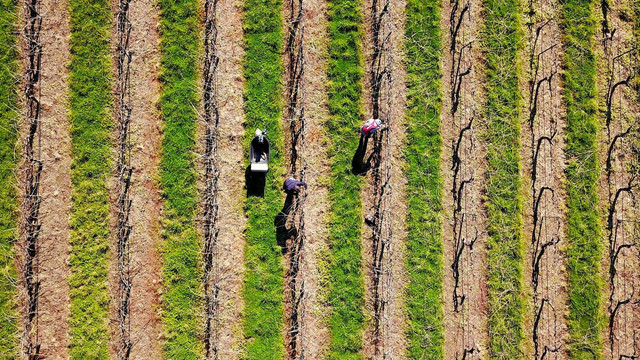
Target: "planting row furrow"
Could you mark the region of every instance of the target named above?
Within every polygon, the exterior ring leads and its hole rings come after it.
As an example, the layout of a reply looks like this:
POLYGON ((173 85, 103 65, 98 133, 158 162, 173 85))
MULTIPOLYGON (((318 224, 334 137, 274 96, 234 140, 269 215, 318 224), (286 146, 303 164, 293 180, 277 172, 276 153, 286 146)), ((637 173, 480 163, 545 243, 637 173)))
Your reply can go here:
POLYGON ((391 245, 394 238, 391 213, 393 189, 391 181, 392 160, 391 155, 391 137, 393 120, 391 116, 392 59, 391 48, 390 0, 365 2, 371 13, 367 16, 368 30, 364 48, 371 54, 367 58, 368 92, 369 98, 367 102, 372 118, 382 120, 383 127, 372 135, 363 135, 365 144, 363 156, 370 159, 370 176, 367 180, 367 184, 363 189, 363 202, 366 222, 369 227, 363 234, 366 242, 364 248, 366 256, 371 258, 365 260, 368 276, 366 283, 368 288, 366 304, 373 317, 366 336, 365 357, 378 359, 393 356, 393 348, 390 344, 390 320, 392 269, 393 257, 391 245), (371 149, 367 149, 367 142, 372 142, 371 149))
POLYGON ((218 149, 219 143, 219 129, 220 120, 219 95, 217 89, 217 76, 220 59, 218 53, 218 0, 206 0, 204 4, 204 38, 203 93, 204 118, 205 126, 203 163, 204 161, 204 192, 202 201, 203 241, 203 278, 204 308, 204 351, 205 359, 220 359, 220 332, 221 323, 220 290, 221 284, 220 259, 218 239, 219 231, 220 191, 218 182, 220 177, 220 161, 218 149))
POLYGON ((638 51, 634 31, 635 24, 629 11, 633 5, 632 1, 617 0, 613 1, 604 1, 599 4, 602 37, 597 48, 600 62, 605 64, 599 67, 598 76, 599 101, 603 120, 601 128, 603 135, 599 144, 600 167, 605 170, 601 180, 600 195, 603 205, 606 245, 607 251, 604 262, 608 293, 606 308, 605 354, 612 359, 640 357, 640 315, 640 298, 636 290, 640 285, 638 278, 640 263, 640 245, 639 241, 637 193, 640 173, 638 167, 638 138, 639 117, 637 81, 638 51))
POLYGON ((129 46, 132 27, 129 17, 130 0, 119 0, 116 16, 116 65, 115 105, 116 139, 117 143, 116 172, 117 179, 116 184, 116 238, 117 288, 117 310, 118 336, 117 355, 119 360, 126 360, 130 358, 132 346, 131 335, 131 297, 132 285, 131 262, 131 242, 130 238, 133 227, 130 220, 132 202, 130 194, 133 171, 131 164, 130 133, 131 116, 132 110, 130 102, 130 71, 132 56, 129 46))
POLYGON ((69 256, 70 245, 69 240, 70 230, 69 221, 72 201, 70 172, 72 159, 70 121, 68 109, 69 99, 68 85, 69 43, 69 14, 66 8, 67 1, 43 1, 40 8, 42 19, 40 42, 43 47, 41 69, 41 81, 39 89, 41 108, 41 119, 40 158, 43 164, 40 189, 42 200, 40 212, 39 261, 40 275, 38 328, 41 346, 40 354, 53 358, 69 358, 69 326, 70 304, 68 279, 70 275, 69 256))
POLYGON ((404 331, 406 318, 403 312, 403 292, 405 280, 403 272, 405 229, 403 224, 407 206, 404 201, 405 180, 402 173, 395 170, 402 167, 401 151, 404 140, 405 70, 399 56, 402 49, 405 1, 370 0, 365 2, 368 12, 366 19, 367 31, 365 41, 368 87, 364 90, 367 97, 366 106, 369 110, 367 117, 381 120, 381 129, 372 134, 363 134, 365 146, 363 156, 371 161, 364 170, 370 170, 366 185, 362 191, 365 221, 368 226, 363 233, 366 269, 368 274, 366 307, 372 318, 367 327, 364 356, 368 358, 396 358, 404 353, 405 342, 404 331), (369 142, 372 148, 366 149, 369 142))
POLYGON ((15 148, 18 134, 17 90, 18 78, 18 69, 16 47, 17 41, 16 2, 11 0, 2 0, 0 4, 0 62, 2 66, 0 73, 0 97, 4 100, 0 101, 0 357, 9 358, 18 356, 18 327, 16 276, 14 245, 17 238, 17 215, 18 203, 16 183, 15 179, 18 155, 15 148))
MULTIPOLYGON (((307 251, 306 247, 307 235, 305 224, 307 192, 300 190, 287 193, 284 206, 278 217, 277 224, 281 244, 286 247, 286 287, 285 294, 286 334, 285 339, 287 355, 291 359, 305 359, 307 349, 306 316, 308 297, 305 287, 305 276, 308 269, 302 268, 307 251)), ((305 70, 306 66, 305 31, 307 20, 304 0, 297 0, 284 5, 288 31, 286 35, 285 56, 286 87, 285 91, 286 107, 283 127, 288 128, 288 136, 286 156, 289 165, 287 176, 306 183, 307 162, 304 156, 306 141, 306 98, 307 90, 305 81, 307 77, 305 70)))
MULTIPOLYGON (((244 120, 243 103, 244 85, 242 71, 244 52, 242 30, 242 2, 216 1, 214 10, 212 1, 205 1, 208 15, 205 19, 205 29, 214 19, 216 31, 207 32, 210 52, 203 55, 210 58, 208 65, 214 65, 212 56, 216 55, 218 59, 215 73, 210 70, 208 78, 213 81, 211 104, 215 93, 220 122, 214 124, 215 115, 208 121, 201 121, 199 131, 199 151, 204 155, 200 164, 203 176, 201 185, 205 193, 200 199, 201 205, 202 224, 205 228, 211 226, 209 236, 204 236, 205 244, 213 245, 204 252, 205 263, 211 249, 210 287, 205 293, 205 308, 208 300, 215 311, 206 313, 204 327, 206 333, 208 319, 211 319, 209 347, 209 359, 215 359, 216 352, 219 359, 235 359, 240 357, 243 350, 242 313, 244 309, 243 293, 242 289, 245 270, 243 263, 245 244, 243 233, 245 229, 246 219, 243 210, 245 193, 243 194, 245 169, 245 159, 243 149, 244 120), (215 223, 211 223, 213 211, 209 212, 204 216, 208 205, 202 200, 211 200, 213 184, 217 185, 218 202, 212 205, 218 207, 215 223), (208 133, 215 137, 215 153, 207 153, 207 142, 211 140, 211 136, 207 137, 207 129, 215 130, 208 133), (217 184, 212 170, 207 176, 207 163, 211 166, 213 161, 217 162, 218 175, 217 184), (215 34, 215 54, 212 39, 215 34), (214 228, 218 231, 217 235, 212 234, 214 228), (215 239, 215 245, 208 241, 215 239)), ((207 87, 203 72, 203 87, 207 87)), ((205 339, 205 351, 207 346, 205 339)))
POLYGON ((322 0, 300 0, 285 2, 283 11, 286 24, 284 60, 286 77, 285 100, 285 115, 282 120, 285 131, 286 163, 288 167, 287 175, 308 184, 308 189, 299 188, 296 194, 286 195, 284 210, 289 210, 288 216, 280 221, 286 236, 286 260, 285 321, 287 334, 285 338, 288 355, 291 359, 321 358, 326 351, 327 342, 326 305, 326 290, 321 280, 326 275, 327 237, 328 230, 327 225, 328 200, 326 175, 329 171, 326 149, 327 137, 323 127, 327 117, 326 100, 326 2, 322 0))
POLYGON ((445 11, 449 14, 448 21, 443 24, 449 31, 444 63, 449 73, 443 81, 447 97, 441 128, 446 146, 444 158, 450 160, 442 164, 446 187, 449 191, 447 211, 450 217, 444 227, 446 263, 447 274, 446 278, 445 309, 453 314, 446 326, 447 335, 445 349, 457 358, 476 359, 485 357, 486 331, 486 289, 480 285, 486 277, 486 218, 481 202, 485 169, 484 154, 486 150, 479 137, 484 124, 484 115, 479 108, 481 88, 479 84, 482 72, 481 64, 478 59, 480 49, 478 39, 481 2, 458 0, 445 5, 445 11))
POLYGON ((158 76, 159 51, 158 8, 152 4, 156 0, 125 1, 111 0, 114 19, 112 49, 114 59, 114 98, 116 163, 112 178, 112 227, 114 255, 111 260, 110 273, 111 288, 113 299, 111 308, 112 314, 111 329, 112 356, 157 359, 162 356, 162 332, 161 315, 159 311, 161 281, 156 280, 161 276, 161 255, 159 246, 161 202, 157 179, 161 137, 160 130, 161 119, 158 110, 159 87, 158 76))
POLYGON ((567 285, 567 299, 568 307, 567 324, 569 331, 567 351, 571 359, 602 358, 601 318, 602 296, 601 262, 602 242, 602 231, 599 213, 598 188, 599 169, 597 151, 598 129, 596 115, 596 62, 593 48, 596 24, 593 13, 593 2, 589 0, 570 0, 563 2, 560 25, 565 33, 563 44, 564 50, 563 63, 565 72, 563 95, 566 111, 566 139, 565 152, 566 162, 565 173, 567 178, 566 183, 567 285))
POLYGON ((69 323, 70 329, 70 356, 75 358, 109 359, 109 342, 108 321, 109 293, 107 283, 108 254, 110 234, 109 193, 107 182, 111 172, 112 157, 111 137, 113 125, 109 110, 111 103, 111 66, 109 42, 110 37, 111 13, 108 1, 71 0, 69 4, 71 37, 70 41, 71 61, 69 66, 70 106, 73 163, 71 171, 72 195, 70 264, 71 268, 70 285, 71 311, 69 323))
POLYGON ((164 349, 166 358, 195 358, 200 356, 202 347, 200 325, 201 305, 201 242, 195 223, 198 207, 198 193, 196 185, 195 154, 195 137, 198 99, 196 94, 197 84, 197 58, 199 45, 198 2, 194 0, 166 1, 159 1, 161 38, 160 47, 162 52, 160 76, 162 91, 160 99, 160 110, 164 125, 160 166, 160 183, 164 200, 163 239, 163 279, 164 283, 163 304, 163 317, 166 334, 164 349))
POLYGON ((23 320, 22 353, 29 358, 39 357, 41 348, 39 328, 40 269, 40 249, 41 215, 40 211, 42 200, 40 189, 43 164, 41 155, 42 135, 40 86, 41 82, 42 45, 40 37, 42 27, 41 2, 37 0, 29 0, 24 3, 24 14, 25 18, 24 31, 24 83, 26 134, 22 141, 23 149, 22 154, 23 158, 19 178, 22 183, 22 214, 18 257, 19 261, 18 268, 23 289, 22 299, 23 309, 23 320))
POLYGON ((563 315, 565 311, 564 276, 564 255, 561 242, 564 237, 562 204, 563 194, 561 183, 563 134, 564 122, 562 118, 559 69, 560 65, 560 31, 557 20, 557 4, 552 1, 530 2, 527 14, 528 42, 525 54, 527 70, 527 87, 524 93, 527 97, 527 115, 523 122, 523 151, 525 181, 530 182, 529 197, 527 201, 525 231, 530 234, 526 278, 530 283, 533 294, 533 307, 528 314, 531 319, 527 332, 533 347, 529 355, 536 359, 560 359, 564 348, 566 329, 563 315))
POLYGON ((23 38, 20 56, 23 67, 23 86, 21 134, 22 158, 19 171, 18 180, 23 191, 21 195, 21 214, 17 252, 17 261, 19 273, 21 321, 21 352, 23 357, 36 358, 43 356, 53 356, 68 357, 67 347, 69 303, 67 282, 69 274, 65 263, 68 246, 68 228, 69 176, 69 156, 65 142, 68 138, 65 97, 60 97, 55 89, 59 85, 66 87, 66 65, 51 59, 67 55, 66 38, 59 41, 51 41, 59 34, 68 33, 67 23, 58 28, 51 25, 68 20, 65 13, 48 15, 52 5, 34 0, 23 1, 23 38), (62 70, 61 74, 54 76, 50 73, 62 70))
POLYGON ((407 93, 406 126, 407 141, 404 152, 407 165, 406 172, 407 181, 406 200, 408 209, 407 220, 408 230, 406 268, 408 275, 408 284, 406 296, 408 320, 407 339, 407 356, 411 359, 444 359, 444 340, 443 279, 444 275, 442 219, 443 183, 441 176, 442 137, 440 124, 442 93, 440 80, 442 76, 441 62, 442 31, 440 27, 442 2, 437 0, 422 1, 418 0, 408 0, 406 14, 407 93))
POLYGON ((285 351, 283 335, 284 317, 283 299, 284 293, 284 273, 282 263, 282 246, 279 229, 274 229, 274 222, 283 205, 279 181, 283 176, 283 133, 281 123, 282 83, 283 72, 282 53, 283 35, 282 0, 246 0, 244 4, 244 38, 246 55, 244 59, 245 89, 245 145, 248 150, 251 143, 260 142, 259 138, 253 140, 254 130, 268 131, 266 137, 270 144, 270 157, 268 154, 268 173, 252 172, 251 165, 247 169, 247 195, 245 207, 247 219, 245 258, 246 269, 244 294, 245 306, 244 333, 246 341, 245 356, 250 359, 272 359, 283 358, 285 351))
POLYGON ((333 359, 359 359, 363 343, 364 313, 364 283, 362 265, 362 205, 360 193, 362 188, 362 180, 353 172, 362 169, 364 156, 364 138, 358 139, 357 129, 363 117, 362 108, 363 71, 361 50, 363 14, 361 2, 357 0, 339 1, 331 0, 328 7, 329 21, 329 55, 327 76, 329 81, 328 96, 329 119, 326 123, 330 138, 329 151, 331 158, 331 181, 329 191, 330 208, 329 223, 329 239, 330 255, 328 275, 329 283, 328 301, 331 311, 328 321, 330 333, 329 357, 333 359), (353 157, 353 149, 358 149, 353 157))

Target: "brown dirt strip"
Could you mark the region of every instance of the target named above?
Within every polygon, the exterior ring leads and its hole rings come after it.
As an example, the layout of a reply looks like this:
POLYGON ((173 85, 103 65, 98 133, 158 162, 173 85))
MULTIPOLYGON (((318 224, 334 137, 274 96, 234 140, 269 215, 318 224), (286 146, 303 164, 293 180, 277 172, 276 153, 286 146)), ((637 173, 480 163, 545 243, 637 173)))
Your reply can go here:
MULTIPOLYGON (((133 227, 131 238, 131 263, 132 279, 131 302, 131 339, 133 346, 130 359, 161 359, 162 326, 158 310, 160 306, 160 257, 158 252, 159 236, 159 220, 162 209, 159 190, 155 182, 159 159, 161 119, 157 107, 160 91, 158 76, 160 57, 159 51, 158 10, 153 0, 137 0, 130 3, 129 15, 132 25, 130 49, 133 53, 131 68, 131 106, 133 110, 131 120, 131 140, 133 144, 131 163, 134 168, 130 196, 133 202, 129 221, 133 227)), ((112 342, 120 338, 112 336, 112 342)))
MULTIPOLYGON (((242 74, 242 61, 244 54, 241 15, 242 17, 242 4, 230 1, 218 1, 218 53, 220 57, 217 80, 220 110, 219 139, 218 149, 220 170, 219 186, 220 196, 220 211, 218 221, 219 234, 217 246, 221 273, 219 298, 220 302, 219 328, 219 358, 224 359, 239 359, 242 351, 242 315, 244 304, 242 293, 244 277, 244 241, 243 232, 246 221, 243 213, 244 195, 243 123, 244 119, 243 102, 244 80, 242 74)), ((198 149, 203 150, 204 123, 200 122, 198 132, 198 149)))
POLYGON ((443 1, 442 29, 445 35, 443 69, 443 96, 442 125, 443 147, 442 172, 444 179, 446 219, 444 223, 444 254, 445 274, 444 285, 445 323, 445 359, 478 359, 487 357, 486 345, 488 338, 487 330, 486 245, 486 217, 482 203, 486 145, 479 142, 479 135, 484 132, 485 122, 481 117, 482 91, 482 61, 480 57, 479 28, 481 21, 482 2, 477 0, 443 1))
MULTIPOLYGON (((299 314, 298 355, 307 358, 322 358, 326 351, 329 338, 328 327, 325 321, 327 312, 324 290, 322 284, 322 261, 328 250, 328 239, 327 216, 329 212, 327 175, 330 169, 327 153, 319 149, 326 149, 328 144, 323 124, 328 115, 326 88, 327 36, 326 32, 327 12, 327 3, 323 0, 303 0, 302 25, 304 29, 304 72, 301 87, 305 111, 304 145, 299 148, 299 164, 305 166, 305 180, 309 188, 301 209, 304 213, 304 244, 300 250, 300 261, 297 279, 304 284, 304 294, 298 308, 299 314)), ((283 127, 286 133, 284 146, 291 151, 292 145, 288 119, 283 118, 283 127)), ((285 36, 289 34, 288 26, 291 12, 289 4, 285 4, 283 14, 285 21, 285 36)), ((289 269, 290 251, 284 259, 284 268, 289 269)), ((288 54, 284 54, 285 69, 288 69, 288 54)), ((288 168, 291 169, 291 159, 287 158, 288 168)), ((286 296, 287 301, 291 301, 290 296, 286 296)), ((285 339, 289 340, 290 336, 286 334, 285 339)))
POLYGON ((34 356, 40 352, 39 321, 39 304, 40 244, 39 236, 41 195, 40 178, 42 170, 41 157, 41 135, 40 96, 41 84, 38 72, 41 67, 42 46, 38 46, 41 29, 41 3, 37 0, 18 2, 20 9, 18 18, 23 19, 21 38, 19 42, 23 72, 20 86, 22 95, 22 119, 20 119, 21 163, 18 172, 18 185, 21 189, 20 200, 19 239, 16 243, 16 261, 20 285, 19 292, 22 323, 21 352, 23 357, 34 356))
POLYGON ((616 0, 608 2, 598 2, 597 15, 601 25, 597 50, 599 65, 598 80, 599 100, 602 122, 600 146, 600 158, 602 171, 600 194, 606 230, 604 236, 606 250, 603 263, 603 272, 607 280, 606 323, 603 333, 605 348, 605 358, 615 359, 636 356, 640 356, 640 291, 640 281, 638 275, 640 267, 640 235, 638 231, 639 210, 637 194, 639 180, 637 170, 634 174, 631 169, 634 162, 631 150, 633 142, 637 144, 639 111, 637 94, 632 88, 634 68, 638 61, 634 29, 634 2, 626 0, 616 0))
POLYGON ((563 251, 564 227, 564 214, 562 206, 564 202, 563 180, 564 148, 564 125, 561 85, 561 32, 558 25, 559 7, 556 0, 542 0, 530 3, 533 16, 527 17, 528 31, 528 41, 524 54, 523 64, 527 74, 522 85, 526 108, 522 126, 522 149, 523 171, 527 193, 525 204, 525 238, 529 239, 528 254, 525 270, 525 278, 530 286, 532 306, 526 324, 528 341, 526 349, 527 357, 534 359, 566 359, 564 347, 567 331, 563 315, 566 311, 566 281, 565 268, 566 258, 563 251))
POLYGON ((391 216, 394 239, 391 244, 391 254, 393 262, 391 268, 393 280, 388 290, 391 295, 389 309, 389 346, 391 358, 398 359, 406 359, 406 339, 407 321, 405 309, 404 296, 408 280, 405 274, 405 256, 407 233, 405 221, 407 214, 407 208, 405 192, 407 183, 404 173, 403 147, 406 141, 405 129, 406 87, 406 68, 404 64, 405 55, 403 50, 404 46, 406 1, 392 1, 390 10, 392 34, 390 41, 393 53, 392 75, 393 79, 393 85, 390 91, 392 97, 391 102, 390 116, 393 122, 393 130, 391 138, 391 156, 392 172, 391 181, 393 188, 391 216))
MULTIPOLYGON (((306 21, 304 0, 284 2, 282 9, 284 41, 283 61, 285 86, 283 90, 284 108, 282 119, 282 124, 284 139, 284 162, 287 166, 285 177, 292 177, 300 181, 306 181, 306 160, 300 153, 305 150, 306 104, 306 87, 304 82, 307 78, 304 72, 306 68, 306 40, 304 36, 306 21)), ((285 194, 282 211, 276 216, 277 241, 283 249, 282 266, 284 270, 284 326, 282 330, 286 352, 285 359, 304 358, 303 339, 304 335, 306 306, 305 272, 302 268, 302 262, 306 252, 306 192, 300 192, 296 196, 285 194)))
POLYGON ((40 341, 42 345, 40 353, 51 359, 68 359, 68 345, 69 289, 67 280, 70 274, 68 263, 69 253, 69 229, 68 222, 71 206, 71 184, 70 179, 71 149, 70 126, 67 115, 67 86, 68 72, 66 66, 69 60, 69 30, 67 4, 62 0, 53 0, 42 4, 41 12, 43 17, 41 40, 43 45, 41 89, 42 112, 41 117, 41 157, 43 164, 40 192, 43 198, 40 211, 42 228, 39 239, 40 245, 40 267, 39 276, 41 284, 40 288, 38 329, 40 341))
MULTIPOLYGON (((389 158, 388 163, 391 167, 391 196, 387 211, 390 218, 392 236, 388 252, 382 261, 380 280, 381 300, 386 303, 380 319, 380 339, 376 340, 374 319, 369 320, 365 335, 363 354, 367 359, 383 358, 406 359, 406 315, 404 311, 403 295, 406 284, 406 277, 404 273, 404 257, 406 234, 405 220, 406 216, 406 206, 404 194, 406 186, 406 181, 401 170, 403 168, 402 147, 406 140, 404 132, 404 114, 406 102, 405 69, 402 49, 404 38, 405 10, 406 1, 391 1, 388 13, 383 21, 386 25, 381 30, 381 36, 391 33, 389 40, 389 56, 391 75, 391 88, 385 81, 381 90, 381 112, 387 112, 390 120, 388 124, 391 128, 389 132, 389 158), (376 355, 376 341, 379 353, 376 355)), ((365 102, 367 118, 372 117, 372 92, 370 81, 372 71, 371 64, 373 53, 372 7, 373 1, 369 0, 364 2, 365 25, 366 35, 364 40, 365 66, 366 71, 365 102)), ((375 316, 374 304, 373 244, 373 229, 367 226, 363 232, 364 266, 367 268, 365 282, 367 288, 366 297, 366 312, 369 317, 375 316)), ((364 217, 374 213, 374 181, 372 168, 367 175, 367 184, 363 189, 362 196, 364 217)), ((386 3, 379 0, 381 8, 386 3)))
MULTIPOLYGON (((158 10, 153 1, 139 0, 130 2, 129 17, 132 24, 129 49, 132 53, 130 84, 131 97, 129 103, 132 109, 130 128, 130 139, 132 146, 130 161, 133 171, 129 196, 132 202, 130 214, 130 224, 133 228, 129 241, 131 256, 130 263, 131 281, 130 318, 131 359, 162 359, 162 323, 159 315, 161 284, 159 245, 160 235, 159 221, 162 210, 161 196, 155 180, 158 167, 161 135, 160 130, 161 119, 157 107, 160 91, 158 76, 160 57, 159 51, 158 10)), ((115 235, 114 235, 111 253, 109 277, 112 297, 110 330, 111 351, 113 356, 117 355, 121 345, 120 340, 119 325, 117 321, 117 289, 118 279, 115 255, 115 235)), ((113 190, 112 211, 116 210, 115 199, 115 178, 110 184, 113 190)), ((114 34, 118 2, 114 0, 112 6, 114 17, 114 34)), ((114 228, 117 216, 114 212, 111 223, 114 228)), ((112 40, 117 42, 117 37, 113 35, 112 40)), ((111 51, 115 53, 115 42, 111 51)))

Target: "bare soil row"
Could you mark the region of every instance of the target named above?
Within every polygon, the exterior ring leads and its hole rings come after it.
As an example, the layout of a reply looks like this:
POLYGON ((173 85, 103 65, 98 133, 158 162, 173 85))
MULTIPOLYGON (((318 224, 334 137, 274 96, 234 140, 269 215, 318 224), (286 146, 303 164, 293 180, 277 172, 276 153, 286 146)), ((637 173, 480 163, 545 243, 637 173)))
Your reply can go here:
POLYGON ((561 68, 562 53, 561 34, 558 22, 559 6, 556 2, 544 0, 530 3, 526 18, 527 32, 527 43, 523 60, 525 79, 524 89, 526 109, 522 125, 522 152, 525 193, 525 241, 528 250, 525 260, 525 277, 532 295, 528 300, 531 305, 525 326, 527 341, 526 353, 534 359, 565 359, 566 324, 564 315, 566 311, 565 234, 566 229, 563 204, 565 200, 563 180, 565 127, 562 100, 561 68))
MULTIPOLYGON (((70 274, 69 263, 69 229, 68 222, 71 209, 71 182, 70 178, 71 152, 70 124, 68 117, 68 105, 67 86, 68 72, 65 65, 69 62, 69 21, 65 1, 42 2, 40 10, 42 17, 42 26, 40 36, 40 42, 43 46, 41 62, 41 79, 39 89, 41 107, 38 151, 42 162, 42 172, 40 180, 40 193, 42 200, 40 209, 39 262, 38 278, 40 282, 38 311, 38 321, 35 325, 41 347, 40 353, 55 359, 68 358, 69 334, 68 330, 69 304, 69 288, 67 280, 70 274)), ((24 134, 26 125, 23 121, 21 134, 24 134)))
POLYGON ((444 3, 442 21, 444 41, 442 130, 443 144, 442 173, 444 178, 445 216, 443 236, 445 276, 444 280, 445 342, 445 352, 447 358, 481 359, 487 356, 486 345, 488 341, 487 324, 486 251, 486 216, 482 200, 485 172, 486 144, 479 140, 486 125, 479 104, 483 104, 482 93, 483 63, 480 58, 481 54, 479 33, 482 22, 482 1, 458 0, 444 3))
POLYGON ((324 122, 327 116, 326 69, 327 38, 325 25, 327 20, 327 3, 322 0, 303 0, 284 4, 283 11, 285 23, 285 76, 288 85, 285 89, 286 109, 283 121, 285 132, 286 163, 288 167, 286 175, 308 183, 308 190, 297 196, 284 224, 291 234, 286 244, 285 268, 286 274, 286 312, 285 341, 289 358, 321 358, 326 351, 328 342, 328 328, 325 319, 327 315, 325 292, 322 283, 322 265, 326 258, 328 242, 327 215, 329 211, 329 204, 326 174, 330 171, 327 155, 325 151, 328 139, 324 130, 324 122))
POLYGON ((363 218, 374 219, 363 230, 363 241, 366 293, 366 313, 370 318, 365 335, 363 354, 369 359, 394 358, 405 359, 405 346, 406 316, 403 309, 403 295, 407 280, 404 271, 404 253, 406 236, 405 221, 406 214, 405 193, 406 180, 403 175, 403 160, 401 154, 405 138, 404 114, 406 91, 403 57, 405 2, 371 0, 365 2, 365 36, 363 44, 365 59, 365 113, 367 118, 377 117, 383 121, 382 130, 372 136, 364 159, 373 155, 370 169, 361 195, 363 203, 363 218))
POLYGON ((598 102, 601 121, 599 145, 599 154, 601 170, 600 197, 605 228, 604 235, 603 278, 605 282, 605 324, 603 333, 605 357, 612 359, 632 358, 640 354, 640 294, 637 290, 640 286, 640 246, 638 242, 638 219, 639 211, 637 193, 639 181, 638 164, 638 116, 637 67, 638 61, 637 24, 632 18, 638 14, 632 8, 637 5, 632 1, 616 0, 598 3, 596 14, 599 24, 596 49, 599 63, 598 72, 598 102))

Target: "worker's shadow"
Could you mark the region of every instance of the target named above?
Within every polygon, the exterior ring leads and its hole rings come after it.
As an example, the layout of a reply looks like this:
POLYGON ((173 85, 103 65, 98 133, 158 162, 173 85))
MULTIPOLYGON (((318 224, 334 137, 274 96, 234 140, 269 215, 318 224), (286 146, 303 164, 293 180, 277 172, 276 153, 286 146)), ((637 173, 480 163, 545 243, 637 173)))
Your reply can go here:
POLYGON ((264 194, 266 182, 266 173, 252 172, 249 165, 245 172, 245 185, 247 192, 247 197, 254 196, 260 197, 264 197, 264 194))
POLYGON ((353 157, 352 162, 352 172, 356 175, 364 175, 371 169, 371 165, 374 158, 378 150, 378 146, 374 147, 374 151, 369 155, 365 162, 365 157, 369 140, 372 136, 361 135, 360 138, 358 147, 353 157))
POLYGON ((276 230, 276 235, 277 243, 281 248, 282 254, 286 254, 288 249, 287 245, 287 241, 296 237, 297 235, 297 230, 295 226, 287 227, 287 221, 291 213, 293 207, 294 191, 287 194, 284 205, 282 209, 276 216, 274 221, 274 225, 276 230))

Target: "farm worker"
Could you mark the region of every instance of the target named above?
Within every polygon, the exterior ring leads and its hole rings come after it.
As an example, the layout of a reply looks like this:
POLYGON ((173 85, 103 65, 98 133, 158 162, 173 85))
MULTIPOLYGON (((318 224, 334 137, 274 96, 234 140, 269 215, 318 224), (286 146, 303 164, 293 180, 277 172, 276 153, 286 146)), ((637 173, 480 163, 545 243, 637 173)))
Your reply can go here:
POLYGON ((262 143, 263 143, 264 139, 264 135, 268 134, 267 133, 267 130, 264 130, 264 131, 258 128, 257 128, 254 134, 254 136, 259 138, 259 142, 262 143))
POLYGON ((371 118, 365 122, 361 129, 361 133, 366 136, 370 135, 379 130, 382 125, 382 121, 379 119, 375 119, 371 118))
POLYGON ((283 185, 283 189, 287 194, 298 193, 300 189, 301 185, 302 186, 306 189, 307 189, 307 185, 305 182, 299 181, 291 177, 286 180, 285 180, 283 185))
POLYGON ((365 224, 373 228, 376 224, 376 220, 375 216, 371 215, 367 215, 364 220, 365 224))

